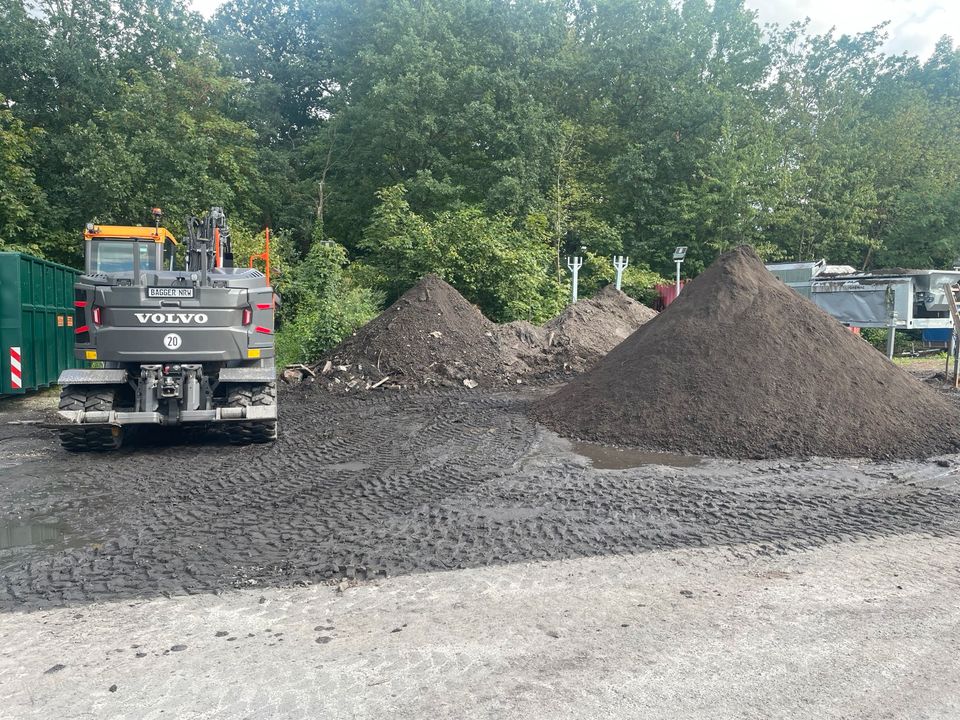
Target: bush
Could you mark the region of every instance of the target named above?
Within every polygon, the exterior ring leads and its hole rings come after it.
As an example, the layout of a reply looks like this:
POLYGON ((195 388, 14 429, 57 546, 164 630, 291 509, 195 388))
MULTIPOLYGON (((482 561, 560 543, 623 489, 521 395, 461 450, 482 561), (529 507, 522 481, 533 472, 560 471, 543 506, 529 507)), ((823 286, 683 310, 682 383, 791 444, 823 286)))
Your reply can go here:
POLYGON ((363 247, 368 251, 366 277, 393 300, 428 273, 435 273, 453 286, 494 321, 505 322, 520 319, 541 322, 556 314, 563 306, 564 290, 551 271, 554 260, 553 249, 543 230, 529 223, 519 225, 506 216, 488 216, 477 206, 461 206, 426 219, 413 212, 405 199, 405 187, 401 184, 382 190, 379 195, 381 202, 364 232, 363 247))
POLYGON ((313 361, 326 350, 334 346, 355 329, 375 317, 382 302, 382 295, 368 288, 358 286, 347 271, 349 264, 344 247, 332 242, 315 242, 303 262, 291 268, 285 285, 283 301, 280 309, 281 327, 277 334, 278 365, 313 361))
MULTIPOLYGON (((911 352, 915 346, 921 342, 920 331, 907 330, 909 331, 898 330, 895 337, 894 346, 894 354, 897 355, 911 352)), ((886 354, 887 348, 888 329, 884 328, 863 328, 861 331, 861 337, 876 348, 880 352, 886 354)))

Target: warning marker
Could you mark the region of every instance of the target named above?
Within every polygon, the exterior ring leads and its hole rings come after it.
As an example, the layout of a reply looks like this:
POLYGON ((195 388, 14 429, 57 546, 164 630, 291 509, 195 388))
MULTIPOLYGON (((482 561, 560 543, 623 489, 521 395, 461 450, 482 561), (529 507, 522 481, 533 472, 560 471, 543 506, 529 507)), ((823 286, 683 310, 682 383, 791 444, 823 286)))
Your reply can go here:
POLYGON ((20 347, 10 347, 10 354, 11 380, 11 389, 22 389, 21 351, 20 347))

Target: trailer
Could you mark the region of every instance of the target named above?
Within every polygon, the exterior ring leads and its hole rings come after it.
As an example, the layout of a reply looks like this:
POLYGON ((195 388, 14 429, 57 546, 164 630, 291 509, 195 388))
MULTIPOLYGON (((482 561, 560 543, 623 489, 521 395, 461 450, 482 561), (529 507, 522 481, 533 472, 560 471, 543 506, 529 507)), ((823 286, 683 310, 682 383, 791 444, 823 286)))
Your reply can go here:
POLYGON ((817 262, 768 264, 767 268, 779 279, 848 326, 905 329, 953 329, 945 287, 960 284, 960 270, 899 270, 868 272, 857 272, 846 266, 829 266, 822 260, 817 262))
POLYGON ((74 353, 74 328, 73 286, 80 274, 78 270, 19 252, 0 252, 0 396, 20 395, 56 384, 61 371, 83 367, 84 363, 74 353))

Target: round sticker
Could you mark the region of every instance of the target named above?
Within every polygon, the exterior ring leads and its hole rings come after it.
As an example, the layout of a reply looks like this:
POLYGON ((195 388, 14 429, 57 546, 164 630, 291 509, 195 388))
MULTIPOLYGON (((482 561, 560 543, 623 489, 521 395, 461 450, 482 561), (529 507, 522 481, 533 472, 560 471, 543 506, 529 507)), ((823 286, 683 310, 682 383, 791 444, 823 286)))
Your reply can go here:
POLYGON ((181 346, 182 342, 181 336, 175 333, 169 333, 164 337, 163 342, 166 348, 173 350, 177 349, 181 346))

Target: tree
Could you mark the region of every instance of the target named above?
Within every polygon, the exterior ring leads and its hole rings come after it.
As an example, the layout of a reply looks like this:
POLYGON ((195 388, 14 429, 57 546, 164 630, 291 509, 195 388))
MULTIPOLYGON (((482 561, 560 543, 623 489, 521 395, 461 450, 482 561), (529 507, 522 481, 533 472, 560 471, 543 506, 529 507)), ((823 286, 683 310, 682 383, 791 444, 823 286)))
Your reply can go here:
POLYGON ((495 321, 504 322, 519 319, 542 321, 556 313, 562 305, 563 289, 552 275, 554 255, 550 240, 534 222, 518 230, 513 220, 504 216, 488 217, 480 206, 462 206, 425 218, 413 212, 405 198, 406 188, 400 183, 378 193, 382 203, 374 210, 371 222, 364 231, 363 247, 368 253, 366 261, 377 274, 376 284, 387 292, 388 300, 393 300, 428 273, 435 273, 451 284, 495 321))
POLYGON ((38 130, 28 130, 6 106, 6 99, 0 94, 0 250, 22 249, 29 252, 40 253, 39 244, 42 239, 41 223, 46 205, 44 194, 36 183, 31 163, 39 134, 38 130))

